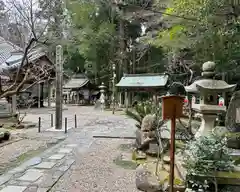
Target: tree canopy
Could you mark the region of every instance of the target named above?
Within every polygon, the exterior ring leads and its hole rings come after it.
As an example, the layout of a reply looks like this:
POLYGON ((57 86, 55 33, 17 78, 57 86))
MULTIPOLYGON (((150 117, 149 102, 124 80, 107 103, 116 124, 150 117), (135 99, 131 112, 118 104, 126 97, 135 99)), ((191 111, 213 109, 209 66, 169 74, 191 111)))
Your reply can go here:
POLYGON ((79 2, 68 0, 67 7, 70 13, 71 17, 72 24, 71 33, 72 42, 71 47, 74 46, 74 49, 68 49, 69 54, 72 50, 75 56, 77 52, 80 59, 76 67, 80 67, 81 71, 85 71, 90 76, 94 75, 95 78, 103 77, 104 74, 109 74, 109 64, 112 57, 111 54, 111 46, 115 38, 115 25, 113 21, 114 17, 112 13, 111 6, 105 6, 108 4, 103 5, 104 2, 84 1, 79 1, 79 2))
POLYGON ((238 4, 234 4, 235 1, 223 0, 216 1, 212 0, 197 1, 195 0, 171 0, 168 7, 163 14, 164 22, 166 23, 166 27, 158 33, 158 37, 150 41, 156 46, 163 47, 167 54, 179 54, 187 50, 191 60, 190 67, 194 65, 199 67, 204 62, 211 60, 216 62, 218 70, 221 72, 231 71, 232 69, 236 70, 239 65, 240 52, 239 45, 240 41, 239 20, 240 8, 238 4))
POLYGON ((118 71, 124 70, 119 73, 119 78, 124 73, 164 72, 166 71, 179 77, 188 83, 193 79, 192 76, 199 76, 201 69, 201 65, 206 61, 211 60, 216 62, 218 71, 230 74, 238 72, 239 68, 239 33, 239 18, 240 9, 238 4, 234 4, 235 1, 221 0, 217 1, 213 0, 208 0, 200 1, 192 0, 136 1, 126 0, 122 8, 117 6, 111 1, 103 0, 99 1, 95 0, 90 1, 84 0, 80 1, 68 0, 66 3, 66 8, 70 17, 70 24, 68 30, 70 37, 65 47, 66 59, 65 67, 75 71, 79 69, 87 74, 97 83, 111 80, 112 64, 116 64, 118 71), (121 27, 124 27, 124 32, 121 31, 121 27))

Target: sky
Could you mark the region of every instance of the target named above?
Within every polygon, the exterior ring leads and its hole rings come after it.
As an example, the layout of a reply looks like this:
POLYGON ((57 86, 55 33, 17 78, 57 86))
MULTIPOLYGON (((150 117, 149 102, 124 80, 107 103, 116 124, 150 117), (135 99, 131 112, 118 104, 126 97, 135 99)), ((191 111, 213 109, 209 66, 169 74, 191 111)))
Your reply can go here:
POLYGON ((12 3, 10 2, 14 2, 15 4, 19 4, 17 3, 24 5, 24 4, 29 5, 30 5, 30 2, 32 1, 33 3, 33 7, 36 8, 38 7, 38 0, 7 0, 2 0, 7 6, 7 7, 11 6, 12 3))

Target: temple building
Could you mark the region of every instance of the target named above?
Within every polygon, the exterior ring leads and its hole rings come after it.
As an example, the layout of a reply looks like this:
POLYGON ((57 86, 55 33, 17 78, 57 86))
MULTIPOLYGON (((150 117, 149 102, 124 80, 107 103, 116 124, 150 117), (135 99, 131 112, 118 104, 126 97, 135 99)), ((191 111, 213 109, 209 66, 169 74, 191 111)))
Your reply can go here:
POLYGON ((95 99, 99 98, 99 92, 98 87, 91 83, 87 76, 84 74, 76 74, 72 76, 72 77, 63 87, 63 95, 65 102, 65 103, 74 104, 92 104, 95 99))
POLYGON ((6 88, 13 84, 16 81, 18 85, 22 82, 25 76, 26 70, 31 64, 31 75, 36 75, 36 80, 39 75, 39 81, 25 81, 18 94, 14 95, 10 98, 8 98, 8 102, 11 102, 12 106, 12 112, 14 113, 16 110, 16 106, 23 101, 26 103, 27 101, 21 98, 22 95, 28 95, 27 99, 28 98, 34 100, 33 106, 39 107, 43 107, 44 95, 44 86, 49 90, 55 75, 55 70, 53 65, 54 65, 46 55, 46 54, 41 48, 37 48, 33 49, 27 54, 28 66, 26 65, 26 61, 21 68, 19 75, 17 75, 19 67, 20 67, 24 56, 24 49, 8 41, 1 37, 0 38, 0 70, 1 82, 2 90, 6 90, 6 88), (39 70, 42 66, 43 74, 47 74, 45 78, 42 74, 40 78, 39 70), (38 66, 38 70, 35 66, 38 66), (46 71, 46 73, 43 72, 46 71))

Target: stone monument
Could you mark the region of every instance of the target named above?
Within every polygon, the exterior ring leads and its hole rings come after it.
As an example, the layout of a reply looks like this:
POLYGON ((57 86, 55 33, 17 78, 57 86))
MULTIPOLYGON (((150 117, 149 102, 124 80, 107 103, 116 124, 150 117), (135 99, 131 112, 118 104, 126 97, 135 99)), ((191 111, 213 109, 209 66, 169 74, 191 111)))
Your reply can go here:
POLYGON ((5 98, 1 98, 0 101, 0 117, 10 117, 11 115, 11 104, 9 104, 5 98))
MULTIPOLYGON (((226 129, 231 133, 240 133, 240 91, 238 91, 233 94, 226 113, 225 122, 226 129)), ((238 137, 231 137, 228 141, 228 143, 229 147, 234 148, 240 149, 240 136, 236 136, 238 137)))
POLYGON ((225 119, 226 128, 231 132, 240 132, 240 91, 238 91, 233 94, 230 102, 229 105, 226 115, 226 121, 225 119))
POLYGON ((17 121, 16 110, 17 109, 13 110, 13 106, 9 103, 8 102, 5 98, 1 98, 0 101, 0 124, 11 123, 15 122, 17 121))
POLYGON ((190 86, 186 86, 185 88, 187 92, 192 93, 199 93, 200 95, 200 104, 193 104, 192 107, 193 110, 201 114, 201 125, 198 131, 195 136, 196 137, 197 137, 210 134, 215 126, 215 122, 218 115, 224 113, 226 110, 226 106, 219 106, 218 103, 218 95, 219 93, 230 92, 234 91, 236 85, 230 85, 225 82, 226 81, 220 80, 216 80, 214 79, 216 66, 214 62, 208 61, 208 62, 204 63, 202 67, 203 72, 202 73, 202 79, 196 81, 192 84, 190 86))

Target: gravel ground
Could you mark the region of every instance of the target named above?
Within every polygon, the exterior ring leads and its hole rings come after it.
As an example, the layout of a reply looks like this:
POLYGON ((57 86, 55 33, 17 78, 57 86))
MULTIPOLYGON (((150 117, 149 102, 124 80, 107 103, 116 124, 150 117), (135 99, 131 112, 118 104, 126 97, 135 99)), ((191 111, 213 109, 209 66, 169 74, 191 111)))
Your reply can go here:
POLYGON ((24 139, 2 147, 0 149, 0 163, 6 163, 14 160, 19 156, 29 151, 34 150, 35 150, 41 147, 46 146, 46 142, 42 141, 37 141, 28 139, 24 139))
POLYGON ((74 165, 69 169, 59 181, 52 189, 51 192, 138 192, 135 185, 135 170, 125 169, 114 164, 113 160, 121 154, 120 148, 118 148, 120 144, 125 144, 133 141, 113 139, 99 139, 94 141, 90 148, 89 152, 81 153, 76 151, 75 154, 76 161, 74 165))

